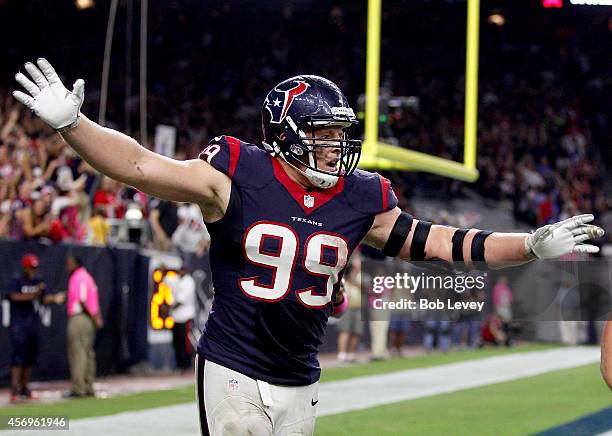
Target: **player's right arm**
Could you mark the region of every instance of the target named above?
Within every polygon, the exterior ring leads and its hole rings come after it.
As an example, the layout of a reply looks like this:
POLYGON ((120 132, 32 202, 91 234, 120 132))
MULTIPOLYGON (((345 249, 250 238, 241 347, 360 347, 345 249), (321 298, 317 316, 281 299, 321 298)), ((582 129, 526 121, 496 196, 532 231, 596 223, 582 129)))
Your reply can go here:
POLYGON ((172 201, 198 203, 213 199, 227 177, 200 159, 179 161, 157 154, 145 148, 132 138, 120 132, 103 127, 88 119, 84 115, 80 115, 81 119, 79 125, 61 134, 78 154, 98 171, 114 179, 125 183, 153 196, 172 201))
POLYGON ((15 91, 13 95, 19 101, 35 112, 43 121, 60 132, 68 144, 86 161, 97 170, 114 179, 132 186, 148 194, 167 200, 196 203, 202 207, 206 221, 213 221, 222 217, 228 200, 231 183, 229 178, 205 162, 199 159, 179 161, 156 154, 142 146, 132 138, 117 131, 100 126, 80 113, 80 109, 84 98, 84 82, 80 79, 75 82, 72 92, 66 89, 51 65, 45 59, 37 59, 38 68, 31 63, 26 63, 25 67, 33 81, 21 73, 16 74, 16 79, 28 92, 15 91))
POLYGON ((44 284, 42 283, 38 285, 37 291, 24 293, 18 291, 17 288, 18 286, 16 281, 11 284, 11 289, 8 293, 8 297, 11 302, 24 302, 33 301, 38 299, 42 293, 44 288, 44 284))

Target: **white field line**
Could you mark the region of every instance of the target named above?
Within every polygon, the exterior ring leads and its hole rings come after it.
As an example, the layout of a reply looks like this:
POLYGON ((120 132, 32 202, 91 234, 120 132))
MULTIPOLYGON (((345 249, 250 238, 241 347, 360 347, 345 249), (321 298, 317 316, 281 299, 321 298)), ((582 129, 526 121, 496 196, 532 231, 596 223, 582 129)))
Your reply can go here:
MULTIPOLYGON (((416 369, 377 375, 359 377, 335 382, 321 383, 319 395, 318 416, 322 416, 369 408, 401 401, 419 398, 538 375, 548 372, 599 362, 600 352, 598 347, 569 347, 543 351, 525 352, 416 369)), ((158 436, 199 435, 199 421, 196 403, 183 404, 124 413, 108 416, 77 420, 70 423, 70 436, 105 436, 109 435, 158 436)), ((40 436, 40 431, 0 431, 0 436, 40 436)))

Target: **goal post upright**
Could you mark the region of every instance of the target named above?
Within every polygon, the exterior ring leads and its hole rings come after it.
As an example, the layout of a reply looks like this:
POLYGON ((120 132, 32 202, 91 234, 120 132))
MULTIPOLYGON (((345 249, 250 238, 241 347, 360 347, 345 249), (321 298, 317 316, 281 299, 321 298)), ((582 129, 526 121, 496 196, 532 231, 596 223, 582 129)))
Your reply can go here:
POLYGON ((466 43, 466 75, 464 127, 464 162, 462 163, 432 155, 380 142, 378 136, 379 109, 380 59, 382 8, 382 0, 368 0, 366 55, 366 92, 364 140, 362 158, 359 166, 363 168, 393 169, 402 170, 422 171, 470 182, 477 180, 479 174, 476 167, 478 79, 479 25, 479 10, 480 0, 468 0, 466 43))
POLYGON ((476 169, 477 149, 478 82, 479 52, 479 40, 480 0, 468 0, 467 26, 466 33, 466 60, 465 103, 464 138, 464 165, 470 169, 476 169))
POLYGON ((378 140, 379 94, 380 70, 381 20, 382 0, 368 0, 367 22, 366 61, 366 88, 365 111, 365 126, 363 151, 366 156, 371 155, 375 157, 378 140))

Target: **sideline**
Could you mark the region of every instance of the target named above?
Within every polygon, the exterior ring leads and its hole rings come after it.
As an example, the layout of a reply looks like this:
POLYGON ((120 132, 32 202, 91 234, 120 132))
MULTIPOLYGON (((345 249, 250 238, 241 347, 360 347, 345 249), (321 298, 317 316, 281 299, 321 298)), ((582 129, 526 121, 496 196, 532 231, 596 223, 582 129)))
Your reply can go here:
MULTIPOLYGON (((321 383, 319 395, 318 416, 322 416, 369 408, 381 405, 440 394, 538 375, 548 372, 576 367, 599 362, 600 352, 599 347, 568 347, 558 349, 519 353, 402 371, 379 375, 365 376, 334 382, 321 383)), ((112 434, 140 436, 190 436, 199 434, 196 403, 183 404, 101 417, 80 419, 70 423, 69 436, 105 436, 112 434)), ((40 431, 0 431, 0 436, 40 436, 40 431)))

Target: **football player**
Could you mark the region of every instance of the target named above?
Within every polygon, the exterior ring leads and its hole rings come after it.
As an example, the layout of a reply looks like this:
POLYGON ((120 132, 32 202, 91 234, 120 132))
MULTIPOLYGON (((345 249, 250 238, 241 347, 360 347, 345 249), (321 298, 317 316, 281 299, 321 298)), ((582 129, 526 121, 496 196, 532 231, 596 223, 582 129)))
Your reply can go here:
POLYGON ((602 375, 604 379, 612 391, 612 316, 610 320, 606 321, 603 333, 601 344, 601 369, 602 375))
POLYGON ((16 91, 12 95, 58 132, 79 155, 100 172, 154 196, 173 201, 199 204, 212 239, 210 251, 215 297, 210 316, 199 343, 197 366, 198 399, 203 434, 230 435, 312 434, 317 410, 320 368, 317 356, 329 316, 346 306, 346 299, 336 300, 339 283, 350 255, 362 241, 384 251, 387 255, 411 261, 438 259, 448 262, 486 263, 491 267, 524 263, 537 258, 550 259, 572 252, 595 253, 598 248, 584 241, 604 234, 601 228, 588 224, 594 216, 582 215, 538 229, 535 233, 497 233, 435 225, 402 212, 388 180, 376 174, 356 169, 362 144, 349 135, 357 120, 346 98, 335 84, 319 76, 303 75, 280 82, 266 96, 262 109, 263 142, 259 147, 229 136, 217 136, 202 151, 198 159, 178 161, 153 153, 128 136, 96 124, 80 112, 84 97, 84 80, 76 80, 71 91, 66 89, 48 61, 38 58, 37 65, 26 63, 25 68, 31 79, 19 72, 15 78, 28 92, 16 91))

